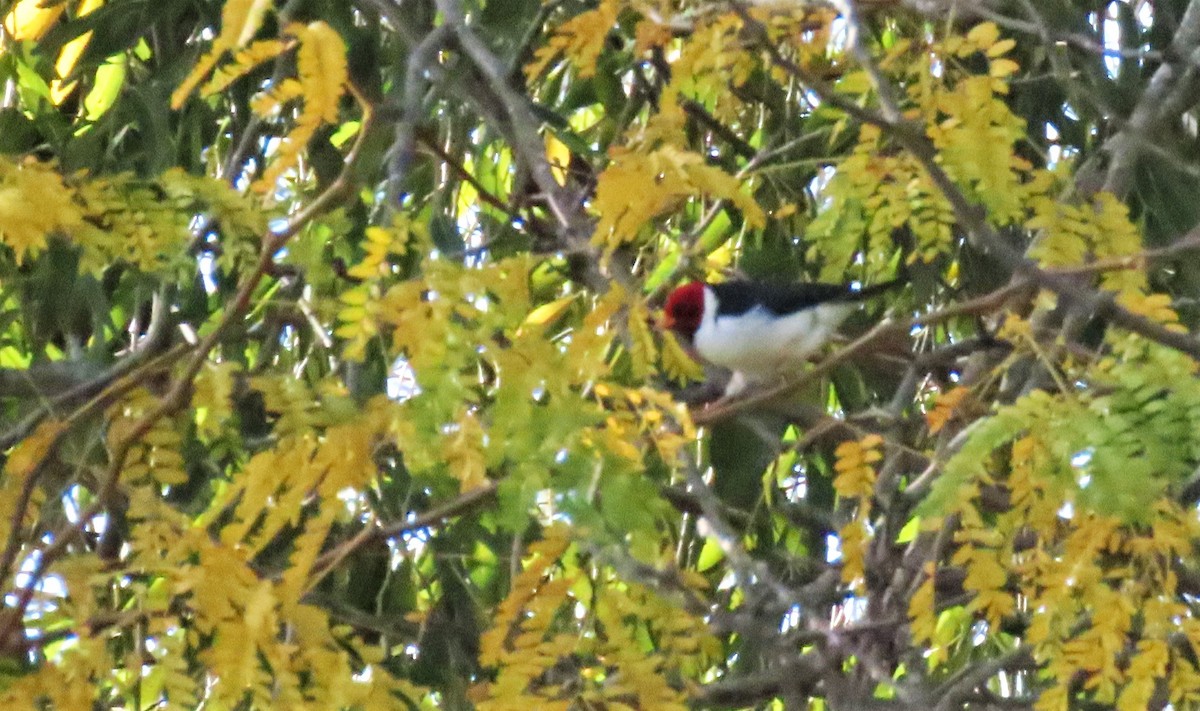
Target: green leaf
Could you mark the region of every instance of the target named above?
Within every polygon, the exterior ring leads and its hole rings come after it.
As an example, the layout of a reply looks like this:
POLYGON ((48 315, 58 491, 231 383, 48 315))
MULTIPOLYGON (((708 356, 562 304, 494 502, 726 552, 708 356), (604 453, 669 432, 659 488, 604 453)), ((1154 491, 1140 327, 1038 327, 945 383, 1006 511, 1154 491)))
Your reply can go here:
POLYGON ((726 558, 720 543, 712 536, 706 538, 696 562, 696 569, 700 572, 705 572, 722 562, 726 558))
POLYGON ((0 109, 0 153, 7 154, 17 154, 24 153, 34 148, 39 139, 39 133, 33 121, 18 109, 12 108, 0 109))
POLYGON ((115 55, 97 69, 93 86, 84 99, 84 104, 87 120, 96 121, 108 111, 116 101, 125 83, 127 60, 124 55, 115 55))
POLYGON ((733 508, 745 511, 751 511, 762 497, 762 477, 766 469, 776 459, 777 437, 783 433, 784 426, 776 424, 758 423, 759 427, 752 427, 735 419, 714 424, 707 443, 709 460, 714 470, 713 488, 718 497, 733 508), (773 442, 768 439, 773 434, 776 438, 773 442))

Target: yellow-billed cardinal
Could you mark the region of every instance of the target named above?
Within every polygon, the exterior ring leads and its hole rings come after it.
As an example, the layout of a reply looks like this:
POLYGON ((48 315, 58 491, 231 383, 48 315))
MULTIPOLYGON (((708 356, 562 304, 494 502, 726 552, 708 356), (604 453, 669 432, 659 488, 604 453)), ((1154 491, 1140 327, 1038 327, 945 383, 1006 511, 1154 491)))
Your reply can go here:
POLYGON ((833 336, 839 326, 858 306, 858 302, 896 285, 892 282, 857 290, 841 285, 818 283, 788 283, 732 281, 715 284, 692 282, 675 289, 666 300, 663 326, 674 331, 706 361, 733 371, 733 378, 725 394, 734 394, 747 385, 776 379, 802 363, 833 336))

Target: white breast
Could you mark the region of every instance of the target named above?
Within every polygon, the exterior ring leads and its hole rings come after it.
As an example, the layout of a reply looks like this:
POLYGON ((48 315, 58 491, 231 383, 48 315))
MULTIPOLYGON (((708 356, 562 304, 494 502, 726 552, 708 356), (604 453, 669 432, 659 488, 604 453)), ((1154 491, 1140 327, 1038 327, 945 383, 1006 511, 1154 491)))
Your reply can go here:
POLYGON ((760 381, 769 379, 800 366, 806 358, 828 341, 845 318, 858 307, 855 302, 835 302, 819 305, 784 317, 776 316, 759 306, 741 315, 716 315, 716 295, 706 288, 704 315, 693 341, 696 351, 708 361, 741 373, 747 380, 760 381))

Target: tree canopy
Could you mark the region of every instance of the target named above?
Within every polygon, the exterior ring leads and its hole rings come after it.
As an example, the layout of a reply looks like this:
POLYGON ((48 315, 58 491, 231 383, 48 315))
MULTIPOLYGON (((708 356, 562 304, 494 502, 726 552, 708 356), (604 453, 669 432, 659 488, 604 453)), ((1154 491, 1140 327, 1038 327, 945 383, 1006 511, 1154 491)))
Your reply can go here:
POLYGON ((0 449, 0 707, 38 709, 821 709, 1185 709, 1200 701, 1200 200, 1200 0, 866 0, 730 2, 615 0, 5 0, 0 6, 0 449), (760 279, 903 285, 869 301, 826 352, 778 382, 719 398, 724 376, 654 325, 666 293, 687 279, 760 279))

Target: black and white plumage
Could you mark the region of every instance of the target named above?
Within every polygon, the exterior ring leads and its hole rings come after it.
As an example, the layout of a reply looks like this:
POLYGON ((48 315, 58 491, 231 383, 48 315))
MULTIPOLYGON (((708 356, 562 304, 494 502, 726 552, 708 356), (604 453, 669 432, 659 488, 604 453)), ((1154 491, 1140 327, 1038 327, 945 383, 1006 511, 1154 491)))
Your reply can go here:
POLYGON ((895 286, 891 283, 855 290, 843 285, 816 283, 781 283, 732 281, 718 284, 693 282, 675 289, 666 301, 664 324, 693 346, 698 355, 707 361, 734 371, 734 379, 729 392, 734 392, 749 382, 767 381, 797 367, 829 340, 862 300, 895 286))

